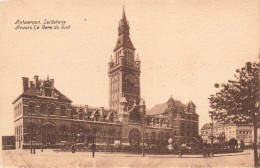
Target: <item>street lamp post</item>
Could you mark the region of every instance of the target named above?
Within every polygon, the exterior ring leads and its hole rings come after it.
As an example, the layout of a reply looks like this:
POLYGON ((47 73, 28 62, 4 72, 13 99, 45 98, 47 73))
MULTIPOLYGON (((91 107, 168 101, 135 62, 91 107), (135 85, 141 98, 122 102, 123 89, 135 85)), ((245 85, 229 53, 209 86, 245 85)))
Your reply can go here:
POLYGON ((30 111, 30 146, 31 154, 33 154, 32 145, 32 108, 30 111))
POLYGON ((146 118, 142 117, 142 152, 143 158, 145 156, 144 147, 144 119, 146 118))
POLYGON ((34 142, 33 147, 33 154, 35 154, 35 142, 36 138, 34 137, 33 136, 34 141, 32 142, 34 142))
POLYGON ((211 156, 213 156, 213 137, 214 139, 213 134, 213 112, 211 112, 211 118, 212 122, 211 126, 212 124, 211 129, 211 156))
POLYGON ((41 152, 43 152, 43 125, 41 125, 41 152))
POLYGON ((143 110, 142 108, 142 155, 144 158, 145 154, 144 139, 145 131, 145 112, 146 114, 145 109, 145 102, 143 99, 143 101, 142 104, 143 102, 142 106, 143 110))

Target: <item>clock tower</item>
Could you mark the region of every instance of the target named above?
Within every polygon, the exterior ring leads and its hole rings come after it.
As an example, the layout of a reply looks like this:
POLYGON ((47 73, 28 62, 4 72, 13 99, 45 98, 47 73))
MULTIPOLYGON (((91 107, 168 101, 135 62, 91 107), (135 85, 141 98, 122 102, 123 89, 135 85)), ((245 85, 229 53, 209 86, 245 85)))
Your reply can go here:
POLYGON ((110 108, 118 112, 120 108, 120 102, 123 96, 127 102, 127 106, 133 106, 135 102, 138 105, 140 101, 140 60, 138 54, 135 57, 135 49, 131 41, 129 34, 129 22, 127 21, 124 8, 123 9, 123 14, 121 20, 119 21, 118 34, 118 39, 116 43, 115 49, 112 51, 114 52, 108 64, 109 84, 109 104, 110 108))

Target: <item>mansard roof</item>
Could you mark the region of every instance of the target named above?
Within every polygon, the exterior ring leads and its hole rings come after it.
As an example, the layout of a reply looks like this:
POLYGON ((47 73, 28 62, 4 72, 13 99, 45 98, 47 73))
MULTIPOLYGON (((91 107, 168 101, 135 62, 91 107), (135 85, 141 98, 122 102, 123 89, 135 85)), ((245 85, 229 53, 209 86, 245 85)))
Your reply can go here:
POLYGON ((176 109, 178 109, 176 110, 180 112, 184 112, 184 111, 186 107, 185 104, 184 104, 180 101, 174 100, 171 95, 171 98, 165 103, 155 105, 153 108, 147 111, 147 115, 155 115, 162 114, 166 112, 167 112, 169 102, 170 104, 174 104, 176 109))
POLYGON ((147 111, 147 115, 150 115, 163 114, 168 107, 168 104, 166 103, 161 103, 163 104, 158 104, 156 105, 151 109, 147 111))

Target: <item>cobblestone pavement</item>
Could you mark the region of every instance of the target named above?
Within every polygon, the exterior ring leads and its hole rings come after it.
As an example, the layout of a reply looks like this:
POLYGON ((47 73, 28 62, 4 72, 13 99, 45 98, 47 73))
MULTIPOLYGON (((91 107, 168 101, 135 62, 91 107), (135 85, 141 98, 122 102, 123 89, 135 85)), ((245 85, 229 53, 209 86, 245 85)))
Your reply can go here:
POLYGON ((251 150, 244 151, 243 153, 217 154, 212 157, 208 158, 204 158, 200 155, 183 155, 181 158, 177 155, 147 155, 143 158, 142 155, 135 154, 117 153, 107 153, 95 152, 95 158, 92 158, 91 152, 77 152, 74 154, 67 152, 61 152, 57 153, 52 150, 44 150, 42 153, 40 150, 36 150, 36 154, 32 155, 29 150, 11 150, 7 151, 2 151, 2 167, 16 167, 23 168, 27 167, 31 168, 36 167, 36 168, 57 167, 113 167, 253 167, 253 151, 251 150))

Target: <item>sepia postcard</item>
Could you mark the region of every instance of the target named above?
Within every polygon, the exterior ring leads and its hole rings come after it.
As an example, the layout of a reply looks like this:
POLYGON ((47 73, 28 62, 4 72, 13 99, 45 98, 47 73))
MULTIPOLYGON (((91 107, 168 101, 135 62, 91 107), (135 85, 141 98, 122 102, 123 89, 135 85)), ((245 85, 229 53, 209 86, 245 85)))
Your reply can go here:
POLYGON ((0 1, 0 80, 1 156, 1 167, 37 168, 54 167, 208 167, 260 167, 260 160, 260 62, 260 4, 259 0, 114 0, 8 0, 0 1))

